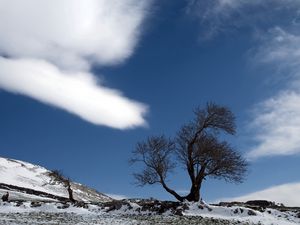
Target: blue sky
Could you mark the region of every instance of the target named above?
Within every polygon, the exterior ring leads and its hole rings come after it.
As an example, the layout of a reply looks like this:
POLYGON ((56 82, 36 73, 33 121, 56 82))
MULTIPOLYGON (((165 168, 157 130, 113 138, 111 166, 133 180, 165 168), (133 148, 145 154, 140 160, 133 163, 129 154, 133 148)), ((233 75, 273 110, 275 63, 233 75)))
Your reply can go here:
MULTIPOLYGON (((222 0, 211 1, 197 0, 173 1, 125 0, 121 3, 116 0, 90 0, 82 2, 78 0, 48 1, 42 4, 37 0, 27 0, 26 4, 16 0, 5 0, 0 3, 0 150, 1 156, 23 160, 42 165, 50 169, 60 169, 74 180, 91 186, 102 192, 133 197, 150 197, 172 199, 159 185, 141 188, 134 186, 131 174, 140 167, 130 167, 128 161, 135 144, 150 135, 163 134, 173 137, 181 125, 193 118, 193 108, 211 101, 229 106, 237 117, 238 134, 229 140, 251 163, 248 178, 243 184, 236 185, 214 180, 207 180, 203 186, 203 197, 209 201, 228 199, 267 198, 293 205, 300 204, 300 199, 294 196, 300 191, 299 163, 300 143, 300 95, 299 91, 300 47, 300 3, 296 0, 268 0, 264 1, 222 0)), ((170 187, 183 193, 190 187, 184 171, 178 170, 169 180, 170 187)))

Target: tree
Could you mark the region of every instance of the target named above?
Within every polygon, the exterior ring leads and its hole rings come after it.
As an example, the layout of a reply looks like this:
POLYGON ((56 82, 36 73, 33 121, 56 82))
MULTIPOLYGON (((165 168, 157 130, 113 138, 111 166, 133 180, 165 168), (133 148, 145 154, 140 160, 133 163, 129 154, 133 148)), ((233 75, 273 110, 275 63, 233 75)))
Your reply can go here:
POLYGON ((150 185, 158 183, 169 193, 173 195, 177 200, 182 201, 186 200, 191 201, 199 201, 200 197, 200 191, 203 181, 208 177, 218 179, 223 179, 228 182, 240 183, 244 180, 247 169, 247 163, 240 153, 233 149, 227 141, 221 140, 220 135, 222 133, 234 135, 236 131, 235 118, 232 112, 226 107, 217 105, 213 103, 208 103, 204 109, 198 108, 194 111, 195 115, 194 120, 184 125, 179 131, 173 140, 169 139, 164 136, 153 136, 144 141, 138 143, 129 162, 134 163, 140 162, 144 165, 144 169, 140 172, 133 174, 138 185, 143 186, 148 184, 150 185), (168 176, 176 166, 176 162, 180 163, 186 171, 191 182, 190 191, 188 195, 184 196, 179 195, 176 191, 168 187, 166 180, 168 176))
POLYGON ((71 187, 71 179, 67 177, 66 178, 60 170, 54 170, 49 173, 49 174, 52 179, 50 182, 54 183, 59 182, 57 183, 62 183, 64 187, 66 187, 68 192, 69 198, 70 201, 74 203, 75 201, 74 197, 73 196, 73 191, 71 187))

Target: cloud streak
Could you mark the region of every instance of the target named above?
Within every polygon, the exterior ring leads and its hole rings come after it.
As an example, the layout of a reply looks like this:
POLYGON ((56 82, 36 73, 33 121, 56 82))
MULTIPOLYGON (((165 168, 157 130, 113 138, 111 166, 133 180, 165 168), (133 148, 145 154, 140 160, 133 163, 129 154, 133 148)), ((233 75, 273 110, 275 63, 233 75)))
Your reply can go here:
POLYGON ((69 112, 79 116, 83 119, 97 125, 104 125, 120 129, 145 125, 143 117, 148 108, 145 105, 132 101, 126 98, 118 91, 102 86, 92 74, 84 72, 71 73, 63 71, 46 61, 30 59, 6 59, 0 57, 0 66, 1 70, 0 77, 0 87, 11 92, 28 96, 44 103, 52 105, 63 109, 69 112))
POLYGON ((300 2, 297 0, 250 0, 252 1, 244 0, 217 0, 213 1, 197 0, 189 0, 186 9, 187 14, 197 19, 201 25, 200 28, 200 38, 205 40, 213 38, 218 35, 227 32, 235 31, 243 27, 248 27, 258 29, 268 27, 277 23, 284 23, 299 13, 300 2), (285 12, 285 18, 281 17, 285 12))
POLYGON ((291 155, 300 153, 300 136, 299 138, 300 130, 300 93, 293 91, 285 91, 272 98, 268 99, 257 106, 255 111, 254 118, 251 124, 253 131, 254 140, 257 144, 246 154, 249 160, 264 156, 283 155, 291 155))
POLYGON ((1 0, 0 5, 0 88, 10 92, 21 94, 62 109, 80 117, 85 120, 97 125, 104 125, 114 128, 122 129, 145 125, 144 115, 148 109, 145 105, 126 98, 120 92, 101 85, 95 75, 89 72, 94 64, 101 66, 109 66, 121 63, 133 54, 142 30, 142 25, 151 1, 143 0, 126 0, 122 1, 114 0, 48 0, 44 1, 34 0, 1 0))
POLYGON ((298 198, 300 190, 300 185, 299 181, 294 183, 289 183, 276 186, 270 187, 266 189, 251 193, 247 194, 246 195, 232 198, 226 198, 219 200, 222 201, 241 201, 243 202, 251 200, 263 200, 274 201, 277 203, 282 203, 287 206, 293 206, 295 207, 300 205, 300 198, 298 198))
POLYGON ((266 39, 257 50, 255 57, 255 61, 265 64, 269 64, 276 68, 276 79, 286 84, 282 91, 257 105, 255 108, 253 116, 254 117, 250 127, 253 131, 254 140, 257 144, 251 149, 247 155, 249 159, 253 159, 264 156, 281 155, 291 155, 300 153, 300 94, 299 90, 300 86, 300 75, 299 71, 300 67, 300 35, 296 33, 292 33, 284 30, 282 28, 276 27, 268 32, 264 38, 266 39))
POLYGON ((249 131, 253 145, 248 151, 247 157, 252 160, 261 157, 279 155, 291 155, 300 153, 300 106, 300 46, 300 35, 299 31, 300 11, 300 1, 296 0, 255 0, 251 1, 245 0, 218 0, 214 1, 194 0, 190 0, 187 8, 187 12, 199 20, 202 28, 200 35, 202 39, 210 39, 218 35, 226 32, 237 31, 241 28, 247 28, 251 32, 256 46, 251 49, 251 62, 255 64, 270 67, 271 75, 265 79, 271 81, 274 85, 274 81, 281 86, 272 96, 255 105, 252 116, 246 129, 249 131))

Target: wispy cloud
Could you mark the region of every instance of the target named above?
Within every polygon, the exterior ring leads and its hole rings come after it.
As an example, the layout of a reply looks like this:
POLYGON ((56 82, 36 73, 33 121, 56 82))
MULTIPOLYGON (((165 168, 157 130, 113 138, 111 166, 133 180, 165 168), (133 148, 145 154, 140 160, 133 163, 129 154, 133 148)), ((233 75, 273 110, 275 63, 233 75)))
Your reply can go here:
POLYGON ((222 201, 241 201, 243 202, 251 200, 263 200, 274 201, 277 203, 282 203, 287 206, 299 206, 300 204, 299 191, 300 193, 300 182, 295 182, 297 183, 289 183, 276 186, 270 187, 266 189, 251 193, 242 196, 230 198, 224 198, 217 201, 217 202, 222 201))
MULTIPOLYGON (((268 30, 264 33, 260 33, 258 36, 259 46, 255 48, 253 53, 255 62, 258 63, 268 64, 275 65, 276 70, 278 70, 276 74, 277 76, 281 76, 281 80, 284 80, 292 84, 295 80, 300 78, 300 71, 299 73, 300 65, 299 61, 300 57, 300 33, 298 30, 299 26, 292 26, 283 28, 279 26, 276 26, 268 30)), ((299 8, 300 11, 300 5, 299 8)))
POLYGON ((253 159, 264 156, 283 155, 290 155, 300 153, 300 103, 300 93, 293 91, 285 91, 257 105, 255 108, 254 118, 251 124, 251 128, 253 131, 253 136, 254 140, 257 144, 250 149, 247 155, 248 159, 253 159))
POLYGON ((221 33, 228 32, 244 27, 249 27, 257 29, 269 27, 277 23, 284 23, 288 20, 297 18, 298 12, 298 7, 300 7, 300 2, 297 0, 263 0, 265 1, 257 0, 217 0, 213 1, 197 0, 187 0, 188 3, 186 9, 187 14, 198 20, 201 25, 200 28, 200 39, 210 39, 221 33), (285 18, 281 17, 283 13, 285 13, 285 18))
POLYGON ((60 108, 79 116, 92 123, 123 129, 138 126, 145 124, 144 116, 147 108, 142 104, 129 100, 119 92, 99 84, 95 75, 89 72, 93 64, 102 65, 109 65, 121 63, 132 55, 142 31, 142 24, 147 14, 147 10, 151 1, 143 0, 126 0, 122 1, 114 0, 49 0, 45 1, 33 0, 22 1, 18 0, 2 0, 0 4, 0 26, 1 30, 0 41, 0 55, 5 56, 0 59, 0 87, 10 92, 22 94, 43 102, 60 108))
POLYGON ((252 43, 255 43, 251 50, 251 62, 257 65, 262 65, 272 69, 266 80, 272 80, 272 83, 280 83, 278 90, 270 97, 255 105, 252 116, 247 127, 250 131, 254 145, 249 149, 248 158, 253 159, 265 156, 300 154, 300 128, 300 91, 300 34, 299 30, 300 6, 300 1, 296 0, 255 0, 251 1, 245 0, 218 0, 214 1, 194 0, 190 0, 187 9, 188 13, 198 19, 201 24, 201 32, 200 34, 202 39, 210 39, 221 33, 234 31, 238 32, 240 28, 247 28, 253 35, 252 43))
POLYGON ((282 155, 288 155, 300 153, 300 94, 299 90, 300 86, 300 34, 287 32, 281 28, 277 27, 268 32, 265 37, 266 41, 264 41, 256 51, 255 60, 260 63, 269 64, 275 68, 276 77, 272 77, 285 83, 283 90, 274 96, 258 104, 255 108, 253 116, 253 120, 250 127, 253 132, 254 140, 257 144, 248 152, 248 157, 252 159, 263 156, 282 155))

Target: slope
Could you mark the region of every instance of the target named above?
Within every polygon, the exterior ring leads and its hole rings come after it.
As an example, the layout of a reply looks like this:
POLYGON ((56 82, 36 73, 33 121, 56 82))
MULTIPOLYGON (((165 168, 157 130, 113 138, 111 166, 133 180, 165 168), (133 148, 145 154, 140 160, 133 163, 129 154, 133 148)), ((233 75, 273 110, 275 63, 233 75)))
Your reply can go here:
MULTIPOLYGON (((9 159, 0 157, 0 194, 9 190, 10 196, 16 199, 20 199, 25 198, 24 200, 31 199, 35 199, 40 200, 41 196, 43 198, 61 200, 68 197, 67 189, 62 182, 55 181, 51 175, 51 171, 50 171, 43 167, 29 163, 17 160, 9 159)), ((84 201, 103 202, 110 201, 111 198, 92 189, 79 183, 71 182, 71 185, 75 199, 79 201, 84 201)))

